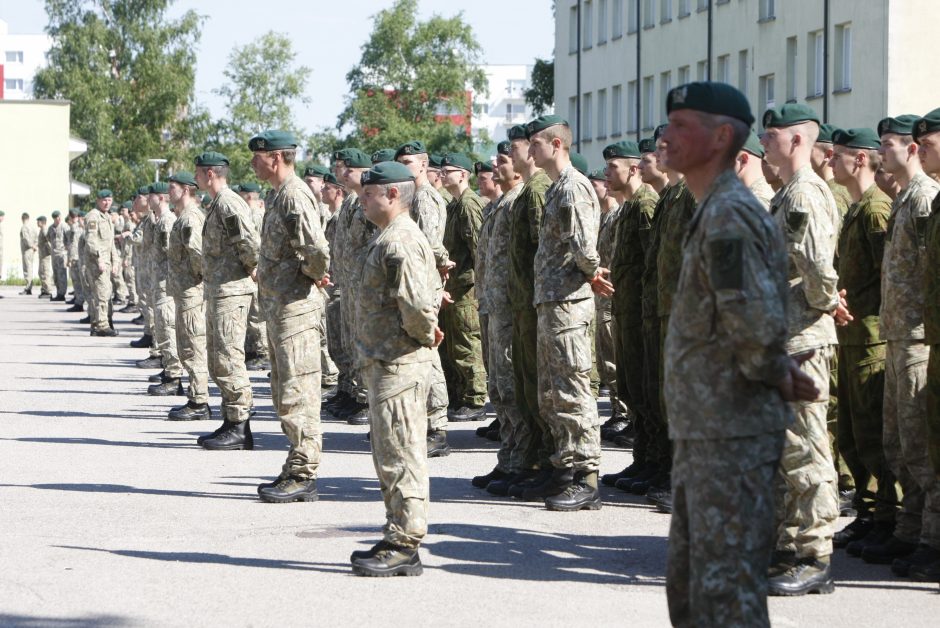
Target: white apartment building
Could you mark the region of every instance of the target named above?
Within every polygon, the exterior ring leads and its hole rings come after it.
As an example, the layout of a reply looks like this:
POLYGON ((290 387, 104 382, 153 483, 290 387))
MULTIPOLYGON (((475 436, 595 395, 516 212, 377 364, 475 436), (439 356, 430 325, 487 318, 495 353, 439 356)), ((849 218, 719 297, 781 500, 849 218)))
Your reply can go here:
POLYGON ((20 100, 33 98, 33 78, 38 70, 46 64, 46 54, 52 43, 51 38, 44 34, 10 34, 8 24, 0 19, 0 63, 3 77, 2 90, 2 98, 8 100, 20 100))
POLYGON ((524 92, 530 85, 532 65, 518 64, 481 66, 487 77, 488 94, 474 94, 475 105, 471 125, 475 140, 475 150, 482 155, 494 156, 497 143, 505 139, 508 129, 517 124, 523 124, 533 117, 532 109, 525 103, 524 92), (486 132, 490 142, 482 142, 480 131, 486 132))
POLYGON ((940 0, 564 0, 555 3, 555 110, 570 121, 578 149, 594 168, 602 165, 601 149, 611 142, 648 136, 657 125, 666 122, 665 101, 670 88, 694 80, 715 80, 735 85, 747 95, 758 122, 764 109, 790 102, 804 102, 813 107, 824 121, 843 127, 875 126, 882 117, 907 113, 921 114, 940 106, 940 65, 932 61, 934 31, 940 22, 940 0))

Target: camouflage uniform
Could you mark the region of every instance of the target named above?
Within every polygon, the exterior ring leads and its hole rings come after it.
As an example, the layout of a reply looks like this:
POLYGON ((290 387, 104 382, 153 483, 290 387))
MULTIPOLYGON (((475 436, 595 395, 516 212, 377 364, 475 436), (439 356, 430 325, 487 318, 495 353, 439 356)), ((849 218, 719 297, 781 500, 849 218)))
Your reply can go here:
POLYGON ((209 206, 203 229, 203 275, 206 303, 207 350, 210 376, 221 391, 223 418, 233 423, 241 423, 249 419, 253 399, 250 382, 245 365, 244 346, 248 316, 254 285, 250 275, 258 264, 259 238, 252 222, 248 205, 234 191, 226 187, 221 190, 209 206))
POLYGON ((179 359, 189 376, 188 399, 194 404, 205 404, 209 401, 206 332, 205 302, 203 280, 202 234, 205 218, 202 209, 193 201, 181 209, 178 219, 173 223, 169 238, 169 246, 167 254, 169 273, 167 289, 175 304, 175 331, 179 359))
POLYGON ((118 241, 124 229, 124 218, 119 216, 116 221, 112 223, 115 234, 115 238, 112 242, 112 263, 114 268, 118 270, 117 274, 112 273, 112 292, 115 297, 124 300, 127 296, 127 287, 125 283, 123 269, 124 255, 122 243, 118 241))
POLYGON ((416 549, 426 534, 429 497, 426 436, 427 422, 426 415, 428 371, 437 324, 436 286, 440 281, 432 251, 425 236, 408 215, 402 214, 392 220, 370 244, 362 273, 362 292, 358 304, 357 352, 368 392, 373 459, 386 509, 385 540, 399 546, 416 549))
POLYGON ((940 476, 940 199, 937 195, 932 202, 932 211, 928 220, 924 223, 925 259, 925 305, 924 310, 925 342, 930 346, 930 350, 926 380, 927 428, 927 439, 931 461, 935 472, 940 476))
POLYGON ((794 551, 799 559, 826 559, 832 552, 832 537, 839 512, 837 481, 826 423, 828 405, 832 348, 836 341, 834 321, 830 314, 838 305, 837 276, 833 267, 833 257, 837 241, 840 218, 831 191, 806 164, 777 192, 771 204, 771 215, 787 236, 789 259, 790 300, 788 311, 789 339, 786 349, 793 355, 815 350, 815 355, 803 363, 802 370, 812 377, 821 394, 816 401, 793 403, 796 422, 788 429, 778 480, 778 529, 777 550, 794 551))
POLYGON ((686 236, 680 277, 671 312, 665 348, 665 396, 669 417, 669 435, 675 444, 672 477, 673 505, 667 560, 667 597, 673 626, 769 626, 766 600, 768 563, 774 541, 774 475, 780 459, 784 429, 792 420, 791 410, 778 394, 776 384, 787 374, 787 308, 786 248, 780 233, 764 209, 731 170, 724 171, 704 195, 686 236))
POLYGON ((552 434, 539 409, 537 339, 537 317, 534 301, 535 278, 534 273, 534 257, 538 247, 545 196, 551 182, 546 173, 540 169, 524 184, 507 217, 510 221, 508 250, 509 266, 508 277, 509 297, 513 320, 511 349, 516 403, 525 429, 515 435, 516 447, 521 450, 524 468, 551 467, 550 457, 554 451, 552 434))
POLYGON ((596 249, 600 215, 599 201, 589 181, 570 164, 563 169, 546 194, 537 250, 534 258, 536 308, 538 317, 539 407, 541 415, 550 427, 555 446, 550 462, 556 468, 572 468, 578 472, 596 472, 600 460, 600 423, 596 402, 590 389, 591 343, 589 329, 594 316, 593 294, 588 280, 596 273, 600 259, 596 249))
POLYGON ((95 208, 86 215, 84 240, 85 244, 84 277, 88 278, 86 298, 89 304, 88 313, 94 331, 109 329, 109 309, 112 287, 110 279, 111 265, 111 247, 113 240, 113 228, 108 217, 95 208), (103 271, 99 266, 103 266, 103 271))
POLYGON ((83 228, 78 218, 75 217, 66 235, 66 244, 69 269, 69 274, 72 280, 74 295, 74 303, 80 307, 84 305, 85 301, 81 267, 81 262, 79 258, 79 244, 84 232, 83 228))
MULTIPOLYGON (((265 360, 269 360, 269 351, 265 321, 259 304, 258 291, 258 285, 256 283, 249 312, 248 325, 246 335, 246 345, 245 350, 247 355, 265 360)), ((260 207, 250 207, 251 218, 257 233, 261 234, 265 211, 260 207)))
POLYGON ((65 237, 68 227, 65 223, 60 221, 59 226, 54 223, 47 229, 47 238, 51 246, 54 282, 56 290, 56 296, 65 296, 68 291, 67 258, 67 250, 65 242, 65 237))
POLYGON ((323 294, 314 283, 323 279, 329 267, 329 247, 322 230, 318 204, 312 192, 298 176, 292 175, 272 193, 265 215, 258 266, 259 295, 271 350, 271 389, 274 406, 291 446, 280 476, 303 480, 316 479, 321 456, 322 438, 320 423, 320 337, 322 329, 323 294))
POLYGON ((474 261, 478 255, 477 250, 478 237, 482 219, 483 201, 477 194, 469 188, 447 205, 447 220, 444 228, 443 243, 451 259, 456 265, 450 272, 444 288, 454 302, 443 307, 440 318, 445 336, 442 346, 446 356, 444 371, 447 375, 447 362, 453 370, 452 378, 448 379, 449 397, 455 406, 483 406, 486 400, 486 373, 483 365, 480 326, 475 293, 474 261))
POLYGON ((38 242, 39 270, 38 270, 41 287, 41 294, 52 294, 54 289, 52 259, 52 246, 48 237, 48 227, 44 229, 39 229, 38 242))
POLYGON ((903 494, 900 511, 896 515, 895 538, 910 543, 923 543, 940 550, 940 479, 930 463, 928 451, 926 387, 929 348, 925 341, 925 277, 928 263, 925 237, 933 200, 940 189, 940 185, 920 171, 898 195, 893 204, 882 268, 880 328, 882 338, 887 341, 884 404, 884 445, 887 464, 899 483, 903 494))
POLYGON ((170 236, 176 217, 167 207, 154 223, 153 240, 151 244, 152 266, 152 292, 154 315, 154 341, 160 351, 166 379, 177 379, 183 376, 183 368, 180 361, 177 343, 175 302, 168 290, 168 278, 169 274, 168 255, 170 236))
MULTIPOLYGON (((830 393, 827 417, 827 424, 834 464, 838 475, 838 490, 850 490, 856 487, 851 469, 840 450, 838 431, 839 424, 838 419, 839 408, 838 391, 839 358, 840 352, 835 350, 830 365, 830 393)), ((852 199, 846 187, 838 183, 833 179, 827 179, 826 183, 834 197, 840 221, 836 224, 836 232, 841 233, 842 224, 852 204, 852 199)), ((839 249, 837 245, 834 257, 834 267, 839 269, 839 249)), ((858 492, 864 491, 864 485, 859 487, 858 492)))
MULTIPOLYGON (((446 202, 430 184, 426 183, 416 188, 414 198, 409 212, 412 219, 426 236, 431 247, 436 267, 440 268, 446 265, 449 260, 449 255, 443 244, 444 229, 447 219, 446 202)), ((447 409, 449 402, 447 385, 439 351, 434 349, 430 366, 430 379, 428 385, 428 398, 427 409, 429 430, 440 430, 445 428, 447 423, 447 409)), ((436 302, 439 314, 441 301, 439 297, 436 302)))
POLYGON ((325 315, 326 335, 329 354, 338 371, 336 384, 338 392, 344 392, 348 395, 355 395, 351 383, 349 365, 351 358, 347 357, 348 351, 347 346, 348 342, 344 336, 344 327, 342 317, 342 293, 336 259, 337 245, 336 235, 339 215, 339 209, 326 223, 324 227, 324 234, 328 242, 331 253, 330 267, 329 271, 332 285, 326 289, 327 301, 325 308, 325 315))
POLYGON ((769 183, 763 177, 759 177, 749 187, 749 189, 754 195, 765 209, 769 210, 771 201, 775 193, 769 183))
POLYGON ((136 266, 134 258, 134 247, 128 238, 123 237, 123 234, 132 232, 133 223, 128 219, 123 226, 122 236, 120 241, 119 248, 122 254, 122 273, 127 292, 128 300, 128 305, 136 305, 139 301, 137 285, 136 270, 136 266))
MULTIPOLYGON (((323 299, 323 306, 321 310, 321 338, 320 343, 321 377, 321 386, 323 389, 337 387, 339 379, 339 370, 331 356, 327 310, 332 297, 332 286, 320 288, 323 299)), ((321 230, 330 245, 330 238, 327 234, 328 227, 334 223, 334 216, 326 203, 319 202, 319 209, 321 221, 321 230)), ((327 271, 332 274, 332 265, 327 271)))
MULTIPOLYGON (((486 372, 489 373, 489 335, 488 322, 489 310, 483 294, 486 289, 486 251, 492 227, 492 221, 488 220, 494 209, 496 201, 488 201, 481 211, 481 223, 477 239, 477 254, 474 260, 475 295, 477 300, 477 309, 480 329, 483 364, 486 372)), ((489 381, 487 381, 487 395, 489 390, 489 381)))
POLYGON ((875 520, 893 522, 897 497, 894 478, 886 467, 882 439, 883 423, 882 419, 885 363, 885 345, 879 334, 879 311, 881 303, 880 278, 891 199, 873 184, 850 209, 843 222, 839 240, 839 290, 845 289, 848 307, 854 318, 847 326, 836 328, 839 341, 838 379, 840 406, 838 414, 837 444, 857 487, 854 506, 860 517, 871 516, 874 510, 875 520), (872 495, 865 490, 873 477, 877 482, 877 492, 872 495))
MULTIPOLYGON (((130 241, 135 248, 134 259, 136 266, 136 276, 138 283, 138 307, 144 320, 144 333, 154 338, 154 318, 152 258, 153 254, 152 249, 154 225, 154 217, 152 212, 148 212, 139 222, 132 235, 130 241)), ((150 357, 159 357, 160 353, 155 341, 150 348, 150 357)))
MULTIPOLYGON (((595 295, 595 346, 596 362, 600 381, 610 389, 610 402, 613 416, 625 416, 626 406, 616 392, 616 355, 614 337, 614 327, 611 298, 595 295)), ((621 210, 619 206, 601 214, 597 245, 601 266, 609 269, 613 258, 617 226, 621 210)))
POLYGON ((34 261, 36 250, 33 248, 38 246, 38 229, 28 222, 21 227, 20 234, 20 244, 22 259, 23 274, 27 288, 30 288, 34 277, 34 261))

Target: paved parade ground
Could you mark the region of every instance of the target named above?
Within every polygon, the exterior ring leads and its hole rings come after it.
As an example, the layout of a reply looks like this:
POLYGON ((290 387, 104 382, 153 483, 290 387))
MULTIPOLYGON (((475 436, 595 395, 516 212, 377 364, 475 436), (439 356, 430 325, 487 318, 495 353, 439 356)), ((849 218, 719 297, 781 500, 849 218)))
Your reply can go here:
MULTIPOLYGON (((147 372, 133 365, 147 354, 126 344, 141 334, 127 314, 116 314, 117 338, 93 338, 63 304, 17 295, 18 288, 2 286, 0 304, 0 626, 347 626, 668 626, 664 578, 669 517, 658 513, 642 499, 603 487, 604 507, 597 512, 549 513, 541 505, 496 498, 470 486, 469 478, 493 468, 496 444, 473 435, 480 423, 454 424, 450 430, 451 456, 431 460, 430 531, 420 552, 426 570, 420 578, 371 579, 350 575, 349 552, 370 547, 378 539, 384 512, 364 428, 326 419, 318 503, 261 504, 254 489, 278 473, 288 447, 272 409, 266 374, 252 373, 258 415, 253 421, 255 451, 209 452, 196 446, 195 437, 214 428, 217 422, 170 423, 162 420, 171 406, 185 402, 183 397, 147 397, 147 372)), ((895 579, 888 568, 869 566, 838 551, 834 558, 835 594, 770 600, 774 626, 937 626, 940 609, 938 586, 895 579)), ((615 472, 630 463, 630 452, 605 446, 602 472, 615 472)), ((218 412, 219 396, 213 388, 211 403, 218 412)))

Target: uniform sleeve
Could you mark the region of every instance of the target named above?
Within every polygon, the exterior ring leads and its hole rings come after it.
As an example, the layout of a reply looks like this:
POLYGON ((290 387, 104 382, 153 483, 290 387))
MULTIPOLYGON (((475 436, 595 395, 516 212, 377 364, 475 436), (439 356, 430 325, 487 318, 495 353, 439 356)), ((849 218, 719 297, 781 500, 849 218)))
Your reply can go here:
POLYGON ((919 255, 923 255, 926 249, 926 243, 925 239, 927 224, 932 211, 931 205, 934 197, 928 193, 921 193, 913 196, 911 200, 910 209, 910 216, 908 224, 904 224, 904 228, 908 230, 912 242, 916 243, 917 248, 919 255))
MULTIPOLYGON (((788 242, 790 256, 797 268, 802 279, 802 290, 809 306, 827 313, 835 309, 839 302, 837 285, 838 277, 833 266, 834 253, 829 230, 826 229, 829 212, 825 204, 825 197, 816 194, 796 193, 786 215, 788 242)), ((829 225, 833 230, 836 225, 829 225)))
POLYGON ((418 192, 415 197, 415 221, 430 243, 436 266, 441 268, 449 262, 449 255, 442 241, 442 229, 438 217, 440 213, 437 204, 428 195, 418 192))
POLYGON ((530 190, 526 197, 525 211, 527 215, 529 230, 530 242, 536 246, 539 242, 542 219, 544 211, 545 193, 542 191, 530 190))
POLYGON ((561 234, 562 240, 567 242, 573 260, 580 271, 588 278, 593 277, 597 270, 600 259, 596 248, 597 238, 597 222, 596 217, 598 210, 592 197, 585 194, 580 190, 565 191, 561 199, 559 209, 562 226, 561 234))
POLYGON ((286 211, 286 220, 287 228, 290 233, 290 242, 293 249, 302 260, 301 271, 307 276, 317 281, 322 280, 329 267, 329 246, 321 226, 320 217, 315 206, 307 199, 290 199, 286 211))
POLYGON ((873 263, 873 268, 879 277, 883 259, 886 239, 887 228, 890 212, 890 207, 887 203, 874 206, 870 211, 863 214, 866 241, 869 248, 873 263))
POLYGON ((410 248, 396 244, 389 247, 384 259, 387 284, 390 296, 396 300, 403 330, 421 346, 430 347, 434 341, 434 332, 437 326, 437 316, 427 268, 422 258, 420 247, 416 246, 410 248))
POLYGON ((464 211, 461 217, 460 234, 465 243, 472 258, 476 260, 479 241, 480 230, 482 225, 482 209, 477 203, 467 203, 464 207, 464 211))
POLYGON ((186 250, 191 270, 194 276, 203 278, 204 266, 202 248, 202 225, 197 225, 187 224, 183 226, 181 235, 182 243, 186 250))
POLYGON ((226 236, 226 243, 234 248, 239 259, 245 269, 249 273, 255 269, 258 263, 260 240, 252 222, 246 207, 245 211, 241 211, 230 205, 220 207, 222 211, 223 226, 226 236))

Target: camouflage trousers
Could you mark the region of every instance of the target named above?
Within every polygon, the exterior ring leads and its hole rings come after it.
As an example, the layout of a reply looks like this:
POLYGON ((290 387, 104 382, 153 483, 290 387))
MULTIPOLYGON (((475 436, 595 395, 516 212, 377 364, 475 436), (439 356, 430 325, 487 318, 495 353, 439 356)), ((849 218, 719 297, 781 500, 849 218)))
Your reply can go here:
MULTIPOLYGON (((480 325, 480 332, 482 352, 482 359, 485 370, 488 374, 490 370, 489 363, 489 312, 478 311, 478 318, 480 325)), ((487 386, 487 391, 489 391, 489 386, 487 386)))
POLYGON ((68 289, 67 256, 64 254, 53 254, 52 258, 54 282, 56 291, 56 296, 66 296, 68 289))
POLYGON ((538 376, 539 369, 537 336, 538 322, 536 309, 529 309, 513 311, 511 352, 512 358, 514 394, 521 421, 526 426, 514 435, 516 447, 520 452, 523 469, 546 468, 551 466, 550 456, 555 452, 554 441, 550 429, 540 413, 539 405, 538 376))
POLYGON ((265 359, 269 359, 269 347, 265 321, 260 308, 257 285, 252 295, 252 299, 249 311, 245 350, 246 356, 259 357, 265 359))
MULTIPOLYGON (((119 270, 118 274, 112 274, 112 291, 114 296, 124 300, 127 296, 127 286, 125 283, 123 270, 119 270)), ((123 261, 118 263, 123 265, 123 261)))
POLYGON ((601 450, 600 445, 600 423, 596 401, 591 391, 590 375, 591 369, 591 345, 590 326, 595 313, 593 299, 589 298, 575 301, 538 303, 538 384, 540 413, 549 427, 555 444, 555 450, 551 457, 551 464, 557 468, 572 468, 578 471, 594 472, 599 468, 601 450))
POLYGON ((516 401, 512 352, 512 313, 508 309, 496 310, 486 316, 488 327, 488 395, 500 424, 500 444, 497 454, 497 462, 496 469, 508 473, 516 473, 526 468, 525 453, 518 443, 531 441, 531 437, 527 432, 528 426, 523 420, 516 401))
POLYGON ((110 325, 109 321, 111 294, 112 287, 110 282, 111 268, 110 264, 106 264, 103 271, 99 270, 97 262, 91 261, 86 262, 84 279, 88 280, 86 285, 87 289, 86 298, 88 302, 88 313, 92 326, 96 330, 108 329, 110 325))
POLYGON ((42 294, 53 294, 54 290, 54 281, 52 259, 52 255, 40 255, 39 260, 39 268, 38 270, 42 294))
POLYGON ((274 314, 268 318, 266 327, 271 354, 271 392, 274 407, 280 418, 281 428, 291 445, 281 472, 281 477, 290 476, 304 480, 316 478, 322 452, 322 433, 320 420, 321 398, 321 367, 320 363, 321 309, 286 317, 274 314))
POLYGON ((442 430, 447 427, 448 419, 447 413, 449 401, 447 386, 439 352, 432 350, 432 356, 428 368, 428 395, 426 407, 429 430, 442 430))
POLYGON ((231 422, 240 423, 248 420, 253 404, 252 390, 245 364, 244 347, 248 316, 252 295, 248 294, 207 298, 206 306, 207 349, 209 374, 220 390, 222 401, 222 416, 231 422))
POLYGON ((672 461, 671 444, 668 437, 668 425, 663 397, 664 363, 662 358, 665 333, 668 326, 668 317, 643 318, 643 345, 644 349, 643 368, 643 383, 644 389, 643 398, 646 402, 647 420, 645 424, 648 440, 647 461, 662 469, 670 469, 672 461))
POLYGON ((666 589, 670 618, 673 625, 683 627, 770 626, 767 605, 767 574, 774 541, 774 476, 780 460, 783 434, 777 432, 743 438, 712 440, 675 440, 672 473, 673 511, 668 542, 666 589))
POLYGON ((595 317, 595 345, 596 365, 600 382, 609 389, 612 416, 625 416, 627 412, 626 406, 617 393, 616 352, 614 334, 614 324, 610 301, 599 297, 595 297, 596 310, 595 317))
POLYGON ((344 293, 340 302, 343 327, 342 334, 345 352, 348 359, 349 378, 352 389, 352 394, 359 403, 368 404, 368 395, 363 383, 362 377, 357 368, 357 351, 355 343, 356 335, 356 306, 358 301, 355 286, 343 286, 344 293))
POLYGON ((84 289, 81 270, 79 262, 76 260, 72 260, 69 265, 69 272, 72 282, 74 293, 75 304, 79 306, 83 306, 85 302, 84 289))
POLYGON ((128 302, 134 304, 138 303, 138 296, 135 266, 131 263, 124 263, 126 264, 123 268, 123 275, 126 287, 127 287, 128 302))
POLYGON ((889 340, 887 344, 884 404, 884 446, 887 465, 899 482, 903 496, 900 509, 896 516, 895 537, 910 543, 923 543, 940 550, 940 480, 930 461, 927 428, 927 375, 929 348, 922 340, 889 340))
POLYGON ((154 341, 161 355, 166 378, 180 378, 183 374, 183 368, 180 361, 177 343, 176 324, 176 312, 175 301, 166 292, 165 287, 157 285, 153 293, 154 301, 154 341))
POLYGON ((346 347, 345 328, 342 315, 342 298, 338 288, 330 295, 325 309, 326 315, 326 335, 329 354, 338 369, 337 385, 338 390, 350 395, 355 395, 354 381, 352 375, 352 359, 346 347))
POLYGON ((393 364, 375 361, 365 365, 362 372, 369 399, 369 411, 373 460, 386 510, 386 521, 383 531, 386 542, 415 549, 426 535, 429 500, 429 482, 426 435, 427 421, 425 410, 427 399, 428 363, 393 364))
POLYGON ((930 457, 935 472, 940 476, 940 345, 934 345, 930 346, 930 357, 928 364, 926 387, 927 419, 927 432, 930 457))
POLYGON ((453 381, 448 381, 453 397, 448 396, 455 404, 481 406, 486 403, 486 373, 483 361, 480 324, 474 292, 472 290, 462 296, 454 298, 454 302, 441 309, 440 316, 441 326, 445 336, 442 344, 447 358, 453 369, 453 381))
POLYGON ((832 350, 829 346, 815 349, 815 355, 802 364, 801 370, 812 378, 820 392, 819 400, 811 402, 800 402, 791 404, 797 418, 786 431, 783 452, 777 478, 777 549, 783 551, 795 551, 799 558, 825 558, 832 554, 832 539, 835 524, 840 512, 835 468, 833 464, 827 425, 829 386, 829 363, 832 350))
POLYGON ((21 253, 22 261, 23 276, 28 289, 30 287, 35 276, 34 260, 36 252, 32 249, 29 249, 21 253))
POLYGON ((188 399, 195 404, 205 404, 209 402, 206 327, 206 306, 204 301, 195 304, 187 303, 185 310, 180 300, 176 300, 175 313, 176 317, 175 324, 176 339, 180 362, 189 376, 188 399))
MULTIPOLYGON (((839 491, 847 491, 855 488, 855 481, 852 471, 841 450, 839 438, 839 423, 838 419, 840 406, 839 401, 839 357, 838 344, 835 349, 830 362, 830 380, 829 385, 830 395, 827 410, 827 424, 833 461, 837 474, 838 487, 839 491)), ((863 492, 864 486, 859 487, 859 492, 863 492)))
POLYGON ((883 441, 883 406, 885 378, 885 343, 867 346, 839 345, 838 382, 840 406, 837 416, 838 449, 853 477, 856 493, 853 505, 861 517, 873 515, 876 521, 894 522, 898 498, 895 480, 885 461, 883 441))
POLYGON ((643 327, 626 315, 613 314, 616 364, 617 390, 620 399, 633 411, 635 424, 635 437, 633 449, 633 459, 644 463, 649 460, 650 446, 650 435, 655 426, 651 426, 643 383, 644 364, 643 327))
MULTIPOLYGON (((152 282, 149 273, 145 270, 139 269, 137 273, 138 285, 138 308, 143 319, 144 323, 144 333, 155 338, 154 327, 154 316, 152 282)), ((154 341, 149 350, 150 357, 160 357, 160 353, 155 342, 154 341)))
MULTIPOLYGON (((321 386, 325 388, 329 387, 336 386, 338 382, 338 368, 330 357, 329 348, 326 307, 320 310, 321 314, 320 327, 322 331, 320 339, 321 386)), ((324 298, 329 298, 325 294, 324 298)))

